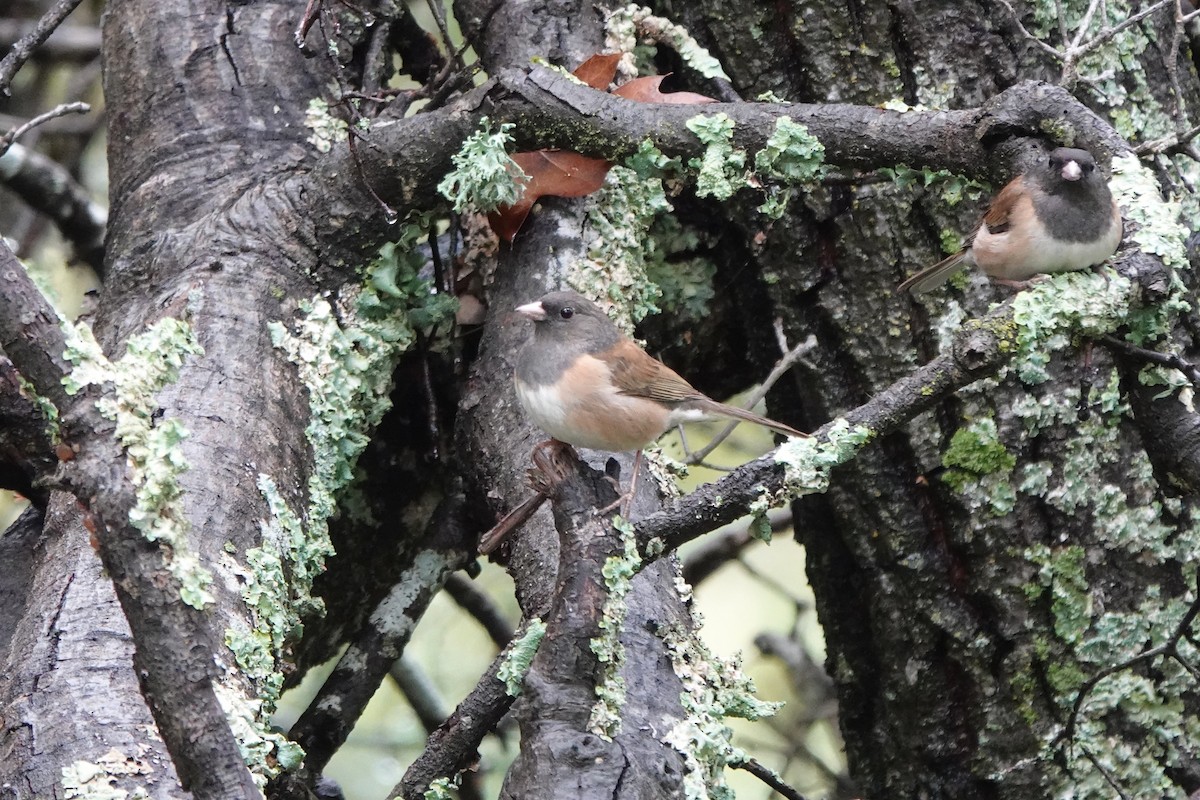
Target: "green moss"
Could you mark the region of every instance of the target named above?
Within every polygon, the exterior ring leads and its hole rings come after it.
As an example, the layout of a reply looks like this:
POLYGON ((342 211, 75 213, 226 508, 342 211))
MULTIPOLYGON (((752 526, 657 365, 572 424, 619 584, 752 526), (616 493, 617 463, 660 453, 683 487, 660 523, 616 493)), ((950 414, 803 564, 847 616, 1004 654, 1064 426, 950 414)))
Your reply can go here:
POLYGON ((482 212, 492 211, 502 205, 513 205, 523 193, 523 182, 529 179, 507 153, 507 146, 512 140, 509 131, 515 126, 504 122, 494 132, 487 117, 482 117, 478 130, 467 138, 452 159, 454 167, 437 187, 440 194, 452 203, 455 211, 460 213, 472 206, 482 212))
POLYGON ((147 539, 166 545, 166 567, 179 582, 182 601, 198 609, 214 600, 208 589, 213 577, 189 549, 187 538, 189 526, 183 507, 179 478, 188 468, 180 446, 188 433, 177 418, 155 418, 159 411, 157 396, 160 390, 177 380, 186 356, 203 354, 189 323, 166 317, 127 341, 125 354, 114 363, 107 360, 86 324, 63 324, 67 348, 63 357, 75 367, 62 381, 67 393, 74 394, 90 384, 109 388, 95 405, 101 415, 115 423, 115 434, 125 451, 137 499, 128 519, 147 539))
POLYGON ((1010 513, 1016 505, 1017 490, 1009 479, 1016 464, 1016 457, 999 441, 995 421, 992 417, 984 417, 958 429, 943 456, 942 463, 946 469, 941 479, 957 492, 963 495, 972 509, 987 508, 995 517, 1010 513))
POLYGON ((998 440, 995 419, 985 418, 976 421, 956 431, 942 459, 943 467, 960 469, 978 475, 996 472, 1010 472, 1016 464, 1016 457, 998 440))
POLYGON ((546 631, 546 625, 541 619, 534 617, 527 622, 524 635, 510 644, 506 655, 497 672, 497 678, 505 684, 507 694, 514 697, 521 693, 523 680, 535 656, 546 631))

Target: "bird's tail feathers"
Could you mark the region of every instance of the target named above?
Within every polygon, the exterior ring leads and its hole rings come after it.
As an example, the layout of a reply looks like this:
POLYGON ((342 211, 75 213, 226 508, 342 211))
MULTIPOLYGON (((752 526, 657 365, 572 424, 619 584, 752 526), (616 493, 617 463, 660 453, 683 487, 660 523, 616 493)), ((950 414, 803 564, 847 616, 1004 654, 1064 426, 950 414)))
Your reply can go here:
POLYGON ((690 404, 697 410, 707 415, 719 416, 754 423, 790 437, 808 438, 811 434, 805 433, 779 422, 767 418, 747 410, 715 401, 710 398, 705 397, 690 404))
POLYGON ((966 257, 966 251, 960 251, 930 266, 923 269, 899 285, 896 290, 898 294, 907 291, 913 294, 920 294, 933 290, 948 280, 954 273, 967 264, 966 257))

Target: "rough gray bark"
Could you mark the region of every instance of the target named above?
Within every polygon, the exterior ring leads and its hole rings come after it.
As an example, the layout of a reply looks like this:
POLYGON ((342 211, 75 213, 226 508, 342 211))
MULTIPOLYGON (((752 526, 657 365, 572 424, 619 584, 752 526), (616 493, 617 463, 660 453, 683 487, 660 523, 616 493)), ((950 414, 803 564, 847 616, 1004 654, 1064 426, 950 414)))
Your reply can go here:
MULTIPOLYGON (((0 382, 0 408, 18 408, 30 430, 13 440, 41 456, 0 455, 0 472, 54 487, 39 537, 29 517, 0 546, 15 555, 1 583, 0 797, 63 797, 63 767, 101 764, 109 787, 153 796, 256 797, 219 700, 229 695, 269 702, 280 684, 354 639, 366 657, 339 670, 327 692, 344 714, 311 713, 293 733, 313 746, 313 770, 337 747, 407 636, 382 623, 413 624, 446 571, 468 560, 462 540, 525 498, 529 448, 541 438, 516 409, 509 376, 528 329, 509 310, 565 282, 573 262, 589 255, 588 200, 545 200, 512 246, 470 259, 489 307, 478 340, 444 336, 447 326, 426 326, 395 372, 394 411, 371 435, 356 488, 331 524, 338 553, 315 588, 330 613, 322 618, 307 591, 314 563, 284 560, 277 595, 257 606, 245 596, 257 561, 294 514, 305 544, 327 523, 309 495, 326 462, 307 431, 320 390, 272 341, 271 323, 297 331, 317 298, 328 298, 348 336, 365 266, 408 211, 445 211, 435 189, 459 143, 487 117, 516 122, 519 147, 564 147, 619 160, 649 137, 666 155, 694 159, 705 149, 685 125, 696 108, 639 104, 590 91, 529 62, 534 55, 571 68, 604 46, 599 15, 587 3, 458 2, 455 11, 490 81, 467 92, 462 75, 430 90, 434 108, 410 116, 403 96, 362 129, 318 149, 304 120, 309 101, 386 85, 392 45, 424 77, 443 69, 404 15, 380 1, 374 26, 360 20, 361 5, 315 6, 303 51, 293 41, 302 10, 294 4, 111 3, 104 29, 112 204, 96 335, 114 361, 131 338, 164 317, 188 319, 204 349, 158 397, 153 419, 179 420, 190 434, 179 449, 192 467, 179 478, 188 549, 214 574, 214 602, 202 612, 181 605, 168 545, 146 541, 130 522, 135 475, 93 404, 109 386, 70 399, 61 391, 62 341, 26 277, 5 258, 0 343, 17 371, 64 414, 64 462, 45 453, 47 438, 14 380, 0 382), (227 643, 243 631, 270 632, 265 669, 238 662, 227 643), (459 503, 467 502, 444 529, 424 525, 435 506, 459 503), (385 596, 412 598, 400 615, 371 617, 385 596), (430 551, 453 555, 432 576, 417 569, 430 551), (262 616, 279 611, 287 630, 264 628, 262 616)), ((793 507, 826 633, 852 775, 866 797, 1027 798, 1072 787, 1082 796, 1184 796, 1200 788, 1195 745, 1182 733, 1197 711, 1193 624, 1197 415, 1176 396, 1144 384, 1137 352, 1095 350, 1089 365, 1068 346, 1049 360, 1050 381, 1027 387, 1011 373, 1014 308, 980 279, 919 301, 894 295, 891 287, 937 254, 941 231, 969 231, 983 199, 948 207, 937 194, 865 174, 886 167, 944 169, 999 185, 1032 142, 1069 135, 1107 160, 1128 150, 1100 85, 1083 79, 1067 90, 1026 80, 1059 78, 1056 61, 1028 40, 1004 3, 666 3, 655 8, 687 25, 723 62, 731 83, 704 84, 662 46, 659 64, 725 101, 770 90, 796 105, 725 103, 704 108, 735 120, 734 144, 754 154, 786 115, 821 139, 836 176, 804 190, 785 219, 771 224, 754 211, 761 195, 745 190, 726 204, 680 196, 674 220, 703 232, 714 297, 700 319, 677 307, 643 327, 654 348, 709 393, 734 392, 764 375, 774 360, 773 321, 795 342, 815 333, 818 349, 769 399, 772 415, 830 437, 835 416, 870 427, 875 439, 834 472, 830 489, 793 507), (945 455, 988 418, 1012 467, 971 472, 945 455), (877 107, 895 98, 931 110, 903 112, 877 107)), ((731 520, 786 477, 779 463, 761 459, 691 497, 664 503, 646 474, 634 508, 643 565, 626 600, 623 726, 611 744, 586 729, 600 666, 590 648, 604 596, 598 572, 618 540, 590 510, 602 501, 607 454, 586 453, 551 503, 516 536, 506 557, 525 617, 546 617, 550 628, 516 706, 523 743, 503 796, 678 796, 694 757, 663 742, 687 718, 676 649, 693 634, 670 553, 661 558, 652 539, 675 545, 731 520)), ((1181 133, 1200 88, 1170 13, 1134 26, 1150 43, 1127 57, 1121 75, 1139 107, 1165 109, 1181 133)), ((494 664, 397 789, 406 799, 468 767, 479 739, 508 707, 494 664)), ((252 769, 273 797, 311 797, 317 779, 271 750, 252 769)), ((1138 310, 1164 302, 1170 281, 1150 253, 1122 256, 1120 272, 1143 281, 1138 310)), ((1194 363, 1196 311, 1174 311, 1170 347, 1194 363)), ((1191 192, 1180 160, 1153 160, 1164 188, 1191 192)), ((443 294, 465 254, 438 255, 443 294)))

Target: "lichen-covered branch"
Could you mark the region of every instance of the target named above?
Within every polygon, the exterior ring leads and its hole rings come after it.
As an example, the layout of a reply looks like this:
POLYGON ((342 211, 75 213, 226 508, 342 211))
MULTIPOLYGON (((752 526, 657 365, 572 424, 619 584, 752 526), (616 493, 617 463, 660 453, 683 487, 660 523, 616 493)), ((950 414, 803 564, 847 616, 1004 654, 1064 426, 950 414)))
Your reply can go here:
MULTIPOLYGON (((63 440, 75 450, 75 457, 64 464, 59 479, 87 508, 86 518, 94 529, 100 557, 111 577, 136 642, 135 662, 146 699, 183 783, 198 798, 256 797, 258 791, 245 765, 212 685, 217 669, 213 656, 214 648, 204 615, 186 602, 186 581, 177 568, 193 564, 185 550, 154 541, 147 531, 159 529, 161 506, 148 505, 142 489, 155 485, 156 472, 138 474, 117 437, 130 432, 129 422, 136 416, 148 424, 153 409, 123 417, 130 411, 113 386, 98 388, 112 379, 97 348, 90 363, 67 368, 67 340, 55 313, 5 246, 0 249, 0 343, 30 387, 60 410, 63 440), (63 380, 70 375, 80 390, 94 381, 98 384, 72 399, 63 380)), ((167 350, 143 355, 170 361, 181 357, 167 350)), ((129 372, 143 377, 154 371, 142 364, 129 372)), ((155 491, 160 500, 170 496, 165 484, 155 491)), ((162 457, 143 445, 143 455, 162 457)), ((202 585, 192 599, 200 603, 202 585)), ((170 425, 162 425, 158 432, 169 432, 170 425)))
POLYGON ((319 773, 343 743, 394 662, 401 656, 418 622, 448 575, 466 565, 473 557, 473 533, 448 518, 461 512, 461 499, 454 498, 445 502, 433 516, 423 545, 352 642, 308 708, 288 733, 306 752, 305 767, 315 774, 319 773))
MULTIPOLYGON (((945 399, 949 394, 997 371, 1014 353, 1015 334, 1012 303, 1005 303, 985 318, 965 326, 956 337, 952 352, 934 359, 849 413, 813 432, 818 447, 855 429, 867 434, 857 445, 841 452, 849 459, 862 444, 890 433, 916 415, 945 399)), ((778 450, 745 465, 682 498, 667 503, 663 509, 635 523, 639 550, 648 561, 694 538, 755 510, 765 498, 781 498, 819 490, 818 486, 794 484, 785 455, 778 450)), ((810 462, 828 484, 830 470, 842 461, 833 458, 810 462)))

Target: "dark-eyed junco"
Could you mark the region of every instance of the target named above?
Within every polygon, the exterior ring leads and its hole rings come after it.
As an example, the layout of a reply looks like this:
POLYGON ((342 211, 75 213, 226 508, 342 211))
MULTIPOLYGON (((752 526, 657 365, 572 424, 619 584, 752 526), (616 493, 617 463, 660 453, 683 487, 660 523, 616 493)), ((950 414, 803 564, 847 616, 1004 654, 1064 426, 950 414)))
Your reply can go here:
POLYGON ((517 312, 535 322, 534 333, 521 354, 514 374, 517 397, 532 420, 555 439, 577 446, 608 451, 637 451, 680 422, 719 418, 753 422, 789 436, 808 436, 792 427, 709 398, 625 336, 598 306, 574 291, 558 291, 516 308, 517 312))
POLYGON ((999 192, 963 250, 917 273, 900 285, 896 291, 927 292, 942 284, 962 266, 974 264, 999 282, 1016 283, 1039 273, 1080 270, 1099 263, 1116 251, 1122 236, 1121 214, 1091 153, 1081 149, 1058 148, 1010 182, 999 192))

